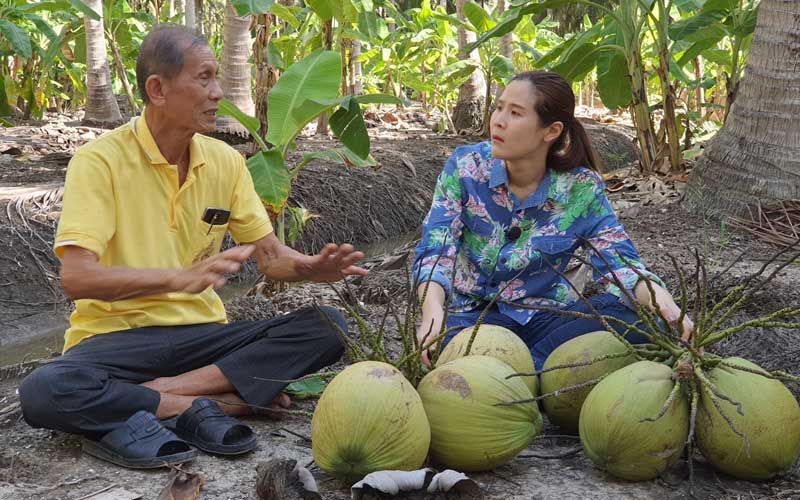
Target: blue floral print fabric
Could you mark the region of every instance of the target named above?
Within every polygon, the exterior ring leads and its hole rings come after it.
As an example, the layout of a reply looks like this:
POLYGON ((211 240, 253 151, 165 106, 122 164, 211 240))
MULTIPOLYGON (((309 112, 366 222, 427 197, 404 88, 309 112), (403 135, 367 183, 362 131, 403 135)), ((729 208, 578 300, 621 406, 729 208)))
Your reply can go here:
POLYGON ((605 193, 604 182, 598 174, 584 167, 578 167, 567 172, 558 172, 548 168, 536 191, 525 200, 518 200, 508 188, 508 179, 504 161, 492 158, 491 143, 484 142, 474 145, 458 147, 448 160, 438 179, 431 208, 424 221, 422 239, 417 248, 414 270, 418 285, 430 280, 441 285, 452 296, 450 310, 460 312, 475 310, 501 294, 497 301, 500 312, 522 325, 527 324, 539 306, 563 308, 577 300, 578 296, 566 280, 554 268, 564 273, 574 252, 584 245, 594 268, 594 278, 610 292, 624 300, 612 277, 613 272, 627 290, 632 290, 640 279, 632 267, 653 281, 663 285, 659 278, 645 269, 633 244, 617 218, 605 193), (591 250, 589 244, 599 250, 600 256, 591 250))

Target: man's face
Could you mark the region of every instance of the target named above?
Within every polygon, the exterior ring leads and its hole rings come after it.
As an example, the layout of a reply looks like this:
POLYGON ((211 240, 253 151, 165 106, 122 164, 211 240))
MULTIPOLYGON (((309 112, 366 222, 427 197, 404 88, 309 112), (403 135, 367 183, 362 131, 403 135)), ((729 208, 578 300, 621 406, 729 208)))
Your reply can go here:
POLYGON ((184 57, 184 64, 180 73, 173 78, 164 81, 164 95, 165 99, 163 110, 175 126, 200 133, 213 131, 216 127, 216 114, 219 102, 223 96, 222 90, 217 80, 218 65, 209 47, 205 45, 197 45, 186 50, 184 57))

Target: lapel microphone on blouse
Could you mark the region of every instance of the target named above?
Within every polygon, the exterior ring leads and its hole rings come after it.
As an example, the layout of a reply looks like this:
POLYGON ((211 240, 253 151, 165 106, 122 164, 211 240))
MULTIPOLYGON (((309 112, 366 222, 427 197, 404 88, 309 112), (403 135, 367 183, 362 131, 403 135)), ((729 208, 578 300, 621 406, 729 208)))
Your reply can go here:
POLYGON ((517 226, 508 228, 505 232, 505 236, 508 241, 513 242, 517 240, 521 236, 522 232, 521 228, 517 226))

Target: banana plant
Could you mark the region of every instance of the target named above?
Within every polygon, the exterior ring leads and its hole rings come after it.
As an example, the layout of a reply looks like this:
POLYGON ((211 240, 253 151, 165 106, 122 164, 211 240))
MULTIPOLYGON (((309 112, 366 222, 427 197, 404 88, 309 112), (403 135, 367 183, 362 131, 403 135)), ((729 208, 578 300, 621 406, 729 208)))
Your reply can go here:
MULTIPOLYGON (((478 47, 480 65, 476 69, 482 71, 484 79, 487 83, 486 88, 481 135, 488 134, 489 121, 491 110, 491 97, 492 83, 501 86, 505 86, 510 78, 514 76, 515 70, 513 60, 499 53, 500 49, 497 40, 492 39, 478 47)), ((463 23, 465 28, 473 32, 477 35, 490 30, 496 26, 499 19, 491 15, 479 5, 471 0, 464 3, 464 12, 467 22, 463 23)))
POLYGON ((474 45, 480 45, 488 40, 511 32, 524 17, 571 4, 583 4, 597 7, 606 16, 586 31, 570 38, 537 61, 537 65, 553 70, 572 80, 579 80, 596 69, 598 89, 603 103, 610 109, 628 107, 635 125, 643 171, 652 172, 665 157, 673 169, 678 168, 682 158, 677 114, 675 81, 688 87, 700 84, 684 73, 683 67, 698 56, 706 56, 718 62, 729 71, 727 79, 729 93, 728 104, 733 100, 737 83, 742 71, 741 56, 748 46, 755 24, 755 0, 622 0, 614 10, 591 0, 547 0, 539 3, 516 2, 497 25, 483 34, 474 45), (650 113, 651 109, 648 93, 648 64, 657 78, 664 115, 662 133, 656 132, 650 113), (721 54, 720 45, 725 40, 730 40, 730 51, 721 54))
MULTIPOLYGON (((309 0, 305 3, 311 8, 321 22, 325 24, 330 23, 335 44, 347 62, 343 67, 343 93, 347 93, 349 87, 356 88, 355 76, 350 73, 355 69, 352 63, 354 42, 370 44, 374 41, 380 43, 380 38, 385 38, 388 34, 388 28, 384 20, 375 13, 375 2, 371 0, 309 0)), ((329 39, 329 43, 333 46, 334 40, 329 39)))
MULTIPOLYGON (((724 116, 726 118, 735 99, 738 86, 744 71, 744 63, 755 29, 758 6, 758 0, 706 0, 698 10, 682 4, 677 5, 684 17, 669 26, 668 35, 676 44, 677 67, 683 68, 699 56, 720 68, 724 76, 727 97, 725 101, 724 116)), ((688 85, 702 85, 704 82, 696 82, 683 78, 683 82, 688 85)), ((679 78, 682 74, 676 73, 679 78)))
POLYGON ((649 111, 643 54, 643 40, 649 17, 655 0, 623 0, 614 11, 589 0, 547 0, 541 3, 516 5, 508 10, 501 22, 483 34, 473 45, 480 45, 491 39, 511 32, 524 16, 535 14, 573 3, 579 3, 597 6, 605 13, 605 17, 586 31, 567 40, 537 62, 543 67, 547 67, 572 81, 580 80, 596 67, 598 88, 601 98, 606 106, 612 109, 623 107, 629 107, 636 130, 643 170, 651 173, 654 169, 659 151, 657 136, 649 111))
MULTIPOLYGON (((381 94, 358 96, 339 96, 343 62, 338 52, 319 50, 287 68, 268 95, 268 130, 265 137, 259 136, 260 120, 244 113, 228 101, 222 100, 219 109, 220 114, 233 117, 245 126, 261 149, 246 161, 256 190, 267 208, 277 221, 277 234, 281 241, 287 241, 287 227, 285 214, 293 180, 312 161, 322 159, 348 166, 371 166, 376 164, 370 153, 370 141, 361 111, 361 104, 378 103, 400 103, 395 97, 381 94), (285 159, 303 128, 323 113, 330 114, 330 126, 336 137, 342 142, 343 146, 305 154, 300 162, 293 167, 287 165, 285 159)), ((288 218, 290 235, 296 236, 298 228, 291 226, 292 221, 308 220, 308 215, 292 213, 288 218)))
MULTIPOLYGON (((531 17, 526 17, 518 24, 513 33, 513 43, 519 50, 514 51, 514 66, 518 71, 522 71, 538 67, 537 62, 553 49, 565 41, 564 37, 560 36, 555 30, 559 24, 548 16, 535 23, 531 17)), ((586 17, 584 23, 587 29, 593 25, 586 17)), ((497 21, 502 21, 503 17, 501 15, 497 21)))
POLYGON ((156 18, 149 12, 137 12, 132 9, 126 0, 104 1, 104 11, 103 15, 105 36, 109 46, 120 90, 126 95, 132 114, 137 114, 139 110, 139 100, 134 94, 130 82, 136 82, 135 69, 135 64, 141 43, 148 31, 148 27, 158 24, 156 18))
POLYGON ((15 82, 16 75, 9 73, 9 64, 0 64, 0 116, 10 116, 10 105, 19 96, 25 100, 25 116, 41 117, 50 96, 68 97, 60 91, 61 83, 51 78, 56 61, 71 71, 72 64, 61 51, 71 38, 82 20, 72 12, 78 11, 93 18, 98 16, 79 0, 29 3, 17 0, 8 0, 0 3, 0 62, 5 62, 7 57, 15 57, 24 62, 23 67, 17 67, 21 73, 21 78, 15 82))
POLYGON ((453 21, 456 17, 448 15, 442 6, 433 7, 430 0, 422 0, 418 6, 401 12, 392 2, 385 2, 383 7, 394 29, 378 40, 373 40, 373 46, 361 55, 365 74, 370 75, 364 84, 404 98, 406 92, 411 91, 410 96, 419 101, 425 111, 437 110, 442 119, 438 130, 454 130, 450 117, 452 105, 457 98, 458 88, 478 66, 468 61, 459 61, 456 26, 453 21))

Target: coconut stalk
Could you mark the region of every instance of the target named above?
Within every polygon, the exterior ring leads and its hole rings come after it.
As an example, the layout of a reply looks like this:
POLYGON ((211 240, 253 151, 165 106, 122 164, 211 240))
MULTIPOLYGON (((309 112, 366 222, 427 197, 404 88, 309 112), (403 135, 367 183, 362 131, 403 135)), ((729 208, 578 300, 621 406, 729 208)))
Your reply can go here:
MULTIPOLYGON (((625 297, 634 305, 641 320, 641 325, 628 325, 626 329, 640 334, 654 345, 643 347, 630 345, 631 352, 639 359, 658 360, 672 368, 675 385, 658 413, 641 421, 656 424, 666 413, 678 398, 686 398, 689 405, 689 432, 686 443, 689 454, 690 477, 694 477, 691 454, 694 450, 699 400, 703 399, 719 416, 732 433, 740 439, 745 454, 749 456, 753 440, 747 430, 738 428, 734 416, 744 416, 747 409, 738 401, 722 391, 709 377, 709 372, 718 366, 783 382, 800 382, 800 377, 781 371, 772 371, 733 364, 705 350, 713 345, 749 328, 800 328, 800 307, 787 307, 735 325, 730 325, 730 319, 736 315, 758 291, 763 289, 780 271, 800 257, 800 252, 794 252, 800 243, 800 238, 794 244, 780 250, 765 262, 761 267, 709 308, 708 303, 708 273, 704 261, 695 250, 696 267, 692 278, 696 287, 694 302, 689 299, 689 282, 674 256, 669 255, 679 281, 681 313, 676 328, 669 324, 655 301, 655 290, 650 280, 623 256, 618 255, 645 283, 651 298, 652 309, 641 306, 612 272, 611 279, 625 297), (681 340, 683 333, 683 320, 689 312, 689 303, 693 303, 692 315, 696 320, 695 330, 687 343, 681 340), (780 260, 784 255, 791 252, 790 258, 780 260)), ((614 318, 602 315, 589 306, 590 313, 582 313, 541 306, 530 306, 509 302, 513 307, 530 308, 587 319, 595 319, 625 342, 624 338, 608 326, 621 323, 614 318)), ((554 392, 543 394, 532 399, 539 400, 568 393, 598 383, 604 376, 575 386, 563 387, 554 392)), ((602 356, 588 361, 551 367, 547 369, 537 370, 536 374, 559 369, 573 369, 591 365, 609 358, 602 356)), ((586 246, 608 267, 608 262, 593 245, 587 242, 586 246)), ((589 259, 578 256, 572 256, 596 270, 589 259)), ((580 300, 590 305, 585 296, 573 286, 580 300)), ((555 265, 550 266, 560 277, 567 278, 555 265)), ((508 405, 527 402, 531 400, 503 402, 508 405)), ((722 273, 729 271, 732 265, 726 268, 722 273)), ((532 374, 514 374, 518 376, 532 374)))
MULTIPOLYGON (((628 264, 644 282, 651 299, 652 309, 639 304, 617 275, 611 272, 607 277, 637 311, 641 320, 633 325, 624 324, 624 333, 620 334, 610 325, 620 325, 620 320, 599 313, 582 293, 567 280, 579 299, 589 306, 587 313, 540 306, 530 306, 502 299, 504 288, 488 302, 472 331, 472 343, 490 308, 500 302, 523 308, 529 308, 588 319, 595 319, 626 346, 625 352, 596 357, 590 360, 539 369, 531 373, 516 373, 508 377, 539 375, 548 371, 579 368, 624 355, 632 355, 638 360, 656 361, 672 368, 675 385, 651 416, 645 416, 640 423, 658 425, 668 410, 681 399, 689 409, 687 413, 689 433, 685 445, 691 454, 694 447, 700 401, 719 415, 720 422, 742 441, 743 449, 749 449, 752 440, 747 429, 739 428, 735 420, 748 411, 745 406, 715 384, 709 376, 711 370, 720 367, 783 382, 800 382, 800 378, 783 371, 770 371, 733 364, 706 350, 714 344, 748 328, 800 328, 800 307, 787 307, 736 325, 730 325, 730 319, 746 305, 756 292, 764 288, 779 272, 800 255, 796 250, 799 241, 775 254, 757 271, 709 307, 709 274, 704 261, 695 250, 695 272, 688 278, 673 256, 669 256, 679 281, 680 295, 678 301, 681 311, 677 327, 669 324, 655 301, 655 288, 650 280, 620 254, 618 259, 628 264), (689 313, 696 321, 695 331, 688 342, 682 341, 682 320, 689 313), (625 337, 631 332, 638 333, 651 344, 633 345, 625 337), (690 299, 690 289, 697 295, 690 299), (781 258, 790 252, 790 259, 781 258)), ((419 317, 420 305, 425 299, 431 280, 427 279, 420 295, 413 284, 421 282, 418 271, 413 280, 408 280, 404 318, 393 300, 389 300, 377 326, 371 326, 354 303, 355 294, 349 281, 345 280, 343 287, 332 287, 355 322, 358 334, 350 337, 335 322, 329 321, 340 335, 353 361, 366 360, 382 361, 397 366, 415 387, 428 370, 421 363, 422 348, 432 341, 439 343, 448 334, 446 317, 437 333, 429 329, 420 341, 416 335, 416 323, 419 317), (385 349, 385 337, 388 324, 394 321, 402 343, 402 353, 393 358, 385 349)), ((522 400, 496 403, 503 406, 526 403, 585 389, 603 380, 603 376, 549 393, 522 400)), ((595 253, 600 261, 610 268, 608 260, 587 241, 586 248, 595 253)), ((589 258, 573 256, 596 270, 589 258)), ((555 273, 564 278, 564 273, 551 264, 555 273)), ((434 363, 438 356, 439 348, 430 358, 434 363)), ((694 472, 690 454, 690 476, 694 472)), ((441 254, 433 265, 439 265, 441 254)))
MULTIPOLYGON (((346 332, 321 309, 317 308, 331 327, 336 331, 344 345, 351 363, 368 360, 384 362, 395 367, 416 387, 421 379, 426 375, 427 369, 421 359, 426 346, 436 342, 437 348, 431 357, 433 365, 441 351, 441 342, 450 331, 446 327, 450 297, 446 297, 443 322, 439 331, 434 332, 429 328, 421 340, 417 338, 416 322, 432 281, 430 278, 425 281, 422 296, 418 297, 414 284, 420 282, 420 270, 411 281, 407 271, 405 307, 402 318, 394 302, 389 299, 379 324, 375 326, 369 322, 354 304, 357 296, 348 279, 343 280, 344 294, 341 288, 328 283, 343 305, 346 313, 355 322, 358 335, 350 335, 346 332), (393 356, 385 349, 385 341, 387 334, 387 324, 391 318, 399 334, 402 349, 398 356, 393 356)), ((434 268, 438 265, 443 255, 440 253, 434 262, 434 268)))

